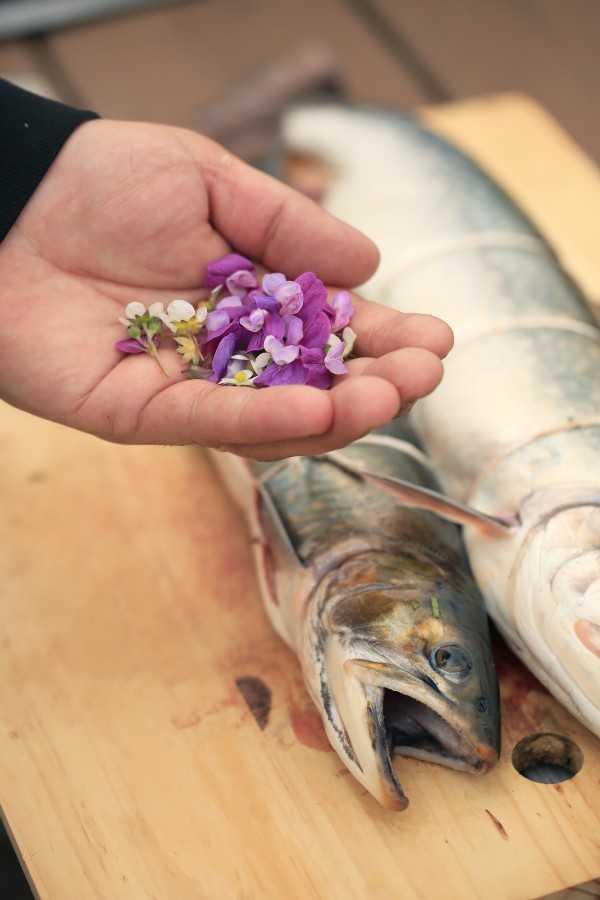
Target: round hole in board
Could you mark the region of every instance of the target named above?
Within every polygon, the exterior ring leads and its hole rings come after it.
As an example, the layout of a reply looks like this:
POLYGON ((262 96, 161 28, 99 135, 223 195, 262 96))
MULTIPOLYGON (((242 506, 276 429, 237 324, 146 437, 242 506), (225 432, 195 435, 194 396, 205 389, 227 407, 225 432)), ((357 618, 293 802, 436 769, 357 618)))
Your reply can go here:
POLYGON ((550 733, 535 733, 518 742, 512 751, 512 762, 514 767, 521 775, 529 780, 546 784, 555 784, 568 780, 580 771, 583 765, 583 754, 579 747, 571 740, 561 735, 550 733))

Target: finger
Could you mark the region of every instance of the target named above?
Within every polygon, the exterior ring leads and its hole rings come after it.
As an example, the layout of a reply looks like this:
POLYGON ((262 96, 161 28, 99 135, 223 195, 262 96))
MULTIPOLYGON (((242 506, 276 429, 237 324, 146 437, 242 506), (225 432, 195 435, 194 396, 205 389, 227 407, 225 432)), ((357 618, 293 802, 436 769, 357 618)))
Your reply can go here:
POLYGON ((350 378, 373 376, 384 379, 394 386, 398 393, 400 405, 399 414, 404 414, 421 398, 431 393, 439 384, 443 376, 443 365, 437 354, 418 348, 410 347, 389 353, 375 359, 364 357, 347 361, 350 378))
POLYGON ((373 274, 378 264, 379 254, 374 244, 357 230, 327 213, 313 201, 273 178, 246 164, 213 142, 205 141, 194 147, 205 172, 213 225, 237 250, 264 264, 272 271, 282 271, 291 278, 308 269, 313 270, 324 281, 349 287, 361 283, 373 274))
POLYGON ((173 378, 169 382, 149 356, 125 359, 102 381, 80 407, 76 427, 122 443, 197 444, 214 447, 238 443, 268 443, 272 441, 293 440, 327 433, 335 419, 331 392, 303 386, 275 387, 264 390, 242 387, 220 386, 206 381, 185 379, 172 383, 180 366, 175 354, 165 351, 160 357, 173 378))
POLYGON ((435 316, 415 313, 403 313, 353 295, 352 299, 355 311, 350 324, 357 335, 356 350, 360 355, 378 357, 396 349, 416 347, 428 350, 442 359, 449 353, 453 345, 453 332, 445 322, 435 316))
POLYGON ((333 421, 328 431, 319 435, 267 443, 263 442, 251 444, 237 443, 219 448, 244 456, 265 461, 270 461, 297 455, 315 455, 341 448, 363 436, 373 429, 386 424, 397 415, 399 406, 398 393, 388 381, 375 377, 366 376, 358 379, 347 379, 327 392, 333 403, 333 421))

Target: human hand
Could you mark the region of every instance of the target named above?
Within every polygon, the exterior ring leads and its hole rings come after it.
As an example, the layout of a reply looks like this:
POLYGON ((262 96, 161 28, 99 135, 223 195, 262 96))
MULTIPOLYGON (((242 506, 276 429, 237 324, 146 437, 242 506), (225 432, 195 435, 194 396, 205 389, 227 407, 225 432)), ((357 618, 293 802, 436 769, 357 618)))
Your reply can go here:
POLYGON ((222 147, 190 131, 163 126, 95 120, 76 128, 0 247, 0 396, 14 405, 41 416, 121 443, 197 444, 262 459, 326 452, 344 445, 387 421, 435 388, 442 375, 442 359, 453 345, 450 328, 434 317, 398 313, 353 296, 357 359, 348 362, 349 372, 328 391, 300 385, 262 389, 226 387, 188 378, 181 370, 181 358, 174 348, 161 349, 161 358, 174 376, 168 380, 148 355, 124 356, 113 345, 125 336, 118 319, 129 302, 139 299, 145 306, 178 298, 197 302, 207 264, 234 248, 271 271, 281 271, 292 279, 308 268, 337 289, 362 282, 377 268, 378 251, 367 238, 328 215, 313 202, 231 156, 222 147))

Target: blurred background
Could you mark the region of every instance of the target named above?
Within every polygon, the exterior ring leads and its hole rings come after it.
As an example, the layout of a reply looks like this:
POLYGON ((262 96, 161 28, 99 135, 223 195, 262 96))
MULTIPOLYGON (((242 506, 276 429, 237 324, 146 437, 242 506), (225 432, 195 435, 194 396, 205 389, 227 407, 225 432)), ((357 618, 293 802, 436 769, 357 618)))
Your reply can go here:
POLYGON ((596 0, 186 0, 0 0, 0 73, 24 85, 110 117, 162 122, 199 129, 247 158, 258 158, 284 104, 294 99, 333 92, 356 101, 371 101, 406 108, 505 91, 523 91, 540 101, 597 161, 600 157, 600 125, 597 114, 600 74, 600 3, 596 0))
MULTIPOLYGON (((104 117, 160 122, 197 129, 255 164, 263 160, 276 139, 278 118, 287 104, 307 98, 336 97, 412 110, 421 106, 510 91, 524 92, 539 101, 596 161, 600 160, 600 123, 597 111, 600 82, 600 4, 597 0, 0 0, 0 75, 39 93, 100 113, 104 117)), ((0 825, 0 896, 16 900, 32 896, 0 825)))

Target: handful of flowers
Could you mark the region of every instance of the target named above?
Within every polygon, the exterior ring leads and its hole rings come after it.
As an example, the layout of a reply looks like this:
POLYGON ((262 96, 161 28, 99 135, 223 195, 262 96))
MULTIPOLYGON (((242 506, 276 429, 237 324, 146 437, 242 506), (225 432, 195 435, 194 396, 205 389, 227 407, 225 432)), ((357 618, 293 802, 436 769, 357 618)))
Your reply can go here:
POLYGON ((185 300, 172 300, 165 311, 162 303, 152 304, 147 310, 141 302, 130 303, 120 321, 128 327, 128 339, 116 343, 117 349, 127 353, 149 352, 167 374, 158 357, 158 348, 165 331, 176 343, 188 376, 222 384, 260 387, 288 384, 305 384, 324 389, 331 387, 332 376, 348 373, 343 361, 352 351, 356 334, 347 326, 354 311, 348 291, 339 291, 329 303, 325 285, 310 271, 291 281, 279 272, 266 275, 259 286, 253 263, 239 254, 231 253, 209 264, 204 286, 211 291, 208 299, 195 306, 185 300))

